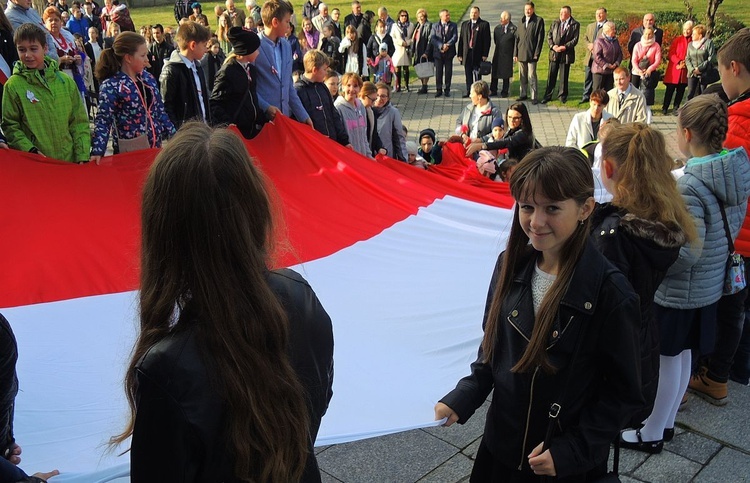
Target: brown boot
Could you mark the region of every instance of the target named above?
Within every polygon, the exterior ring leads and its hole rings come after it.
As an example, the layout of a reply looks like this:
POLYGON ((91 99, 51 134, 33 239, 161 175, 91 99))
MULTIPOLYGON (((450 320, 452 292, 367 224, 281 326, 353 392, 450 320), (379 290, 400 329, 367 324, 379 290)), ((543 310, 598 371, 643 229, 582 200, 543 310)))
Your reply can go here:
POLYGON ((700 367, 697 373, 692 376, 689 383, 688 391, 714 405, 722 406, 728 403, 728 391, 726 382, 723 383, 715 381, 708 376, 706 367, 700 367))

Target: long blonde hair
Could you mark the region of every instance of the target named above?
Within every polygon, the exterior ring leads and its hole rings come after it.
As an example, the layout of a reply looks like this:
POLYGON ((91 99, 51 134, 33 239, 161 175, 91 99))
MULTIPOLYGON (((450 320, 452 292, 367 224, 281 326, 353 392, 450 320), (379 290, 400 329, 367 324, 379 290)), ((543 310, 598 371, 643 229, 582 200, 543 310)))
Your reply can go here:
POLYGON ((613 126, 602 143, 602 158, 617 165, 617 173, 613 181, 615 185, 613 196, 613 204, 640 218, 682 228, 688 241, 694 240, 697 234, 694 222, 677 187, 675 179, 671 173, 673 163, 667 153, 664 136, 657 130, 641 123, 613 126))

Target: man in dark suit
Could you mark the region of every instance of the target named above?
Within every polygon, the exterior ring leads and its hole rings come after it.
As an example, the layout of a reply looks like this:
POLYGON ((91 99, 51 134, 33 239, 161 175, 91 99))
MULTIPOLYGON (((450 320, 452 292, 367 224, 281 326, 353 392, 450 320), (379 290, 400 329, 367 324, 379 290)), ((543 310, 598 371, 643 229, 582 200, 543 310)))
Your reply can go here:
POLYGON ((497 96, 498 79, 502 79, 502 85, 500 97, 504 98, 508 97, 510 81, 513 75, 513 58, 517 34, 517 28, 511 21, 511 14, 507 11, 502 11, 500 18, 500 23, 494 29, 493 35, 495 46, 492 63, 492 74, 490 88, 490 96, 497 96))
POLYGON ((596 21, 588 25, 586 29, 584 40, 586 44, 586 56, 584 61, 585 69, 584 89, 581 103, 589 102, 589 98, 593 88, 593 75, 591 68, 593 61, 593 53, 595 40, 603 36, 603 29, 604 25, 607 21, 607 11, 605 7, 601 7, 596 10, 596 21))
POLYGON ((450 12, 446 9, 440 10, 440 22, 436 22, 433 26, 430 41, 431 46, 433 50, 433 56, 436 72, 436 88, 437 92, 435 97, 441 97, 443 94, 443 86, 445 86, 444 92, 446 97, 450 97, 450 89, 453 71, 452 60, 456 55, 457 27, 456 23, 450 21, 450 12))
POLYGON ((520 90, 520 97, 516 100, 521 101, 528 99, 528 91, 530 91, 530 96, 533 104, 538 104, 537 72, 536 68, 545 40, 545 33, 544 20, 535 14, 535 7, 533 2, 529 1, 524 6, 524 16, 518 28, 516 45, 514 53, 514 61, 519 62, 520 90))
POLYGON ((347 26, 352 25, 357 30, 358 36, 366 46, 371 34, 371 28, 368 22, 364 17, 359 0, 354 0, 351 5, 352 10, 352 14, 347 15, 344 20, 344 24, 342 28, 342 35, 346 35, 345 32, 347 26))
POLYGON ((549 54, 550 64, 547 85, 542 103, 548 103, 552 98, 552 93, 556 85, 556 79, 559 73, 559 84, 558 97, 564 104, 567 100, 568 92, 568 83, 570 66, 575 60, 575 47, 578 42, 580 31, 580 23, 571 17, 571 6, 563 6, 560 11, 559 18, 553 22, 547 36, 547 41, 550 48, 549 54))
MULTIPOLYGON (((655 17, 653 13, 648 13, 644 15, 642 22, 642 26, 635 28, 631 33, 628 44, 628 51, 632 60, 633 50, 636 44, 641 40, 644 29, 651 28, 654 30, 655 42, 662 46, 663 34, 663 30, 655 26, 655 17)), ((640 88, 641 81, 640 76, 636 76, 632 75, 632 65, 630 66, 632 83, 636 88, 640 88)))
POLYGON ((490 37, 490 26, 488 22, 480 19, 480 8, 475 6, 470 9, 470 20, 463 22, 461 26, 461 30, 458 43, 458 59, 464 66, 466 81, 466 94, 462 97, 469 98, 470 88, 473 83, 481 79, 479 71, 481 62, 486 60, 489 54, 491 38, 490 37))

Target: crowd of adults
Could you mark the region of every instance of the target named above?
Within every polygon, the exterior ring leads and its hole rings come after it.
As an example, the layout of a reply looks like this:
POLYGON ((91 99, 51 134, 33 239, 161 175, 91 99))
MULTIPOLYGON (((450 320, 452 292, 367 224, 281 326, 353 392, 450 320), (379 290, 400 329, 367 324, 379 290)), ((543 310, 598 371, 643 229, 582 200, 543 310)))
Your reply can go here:
MULTIPOLYGON (((596 9, 595 20, 583 29, 566 5, 548 27, 529 1, 517 25, 506 11, 493 29, 475 5, 459 27, 444 8, 432 24, 425 9, 417 9, 415 23, 404 9, 393 20, 385 7, 363 12, 361 2, 354 0, 347 15, 316 0, 305 2, 300 19, 286 0, 247 1, 244 11, 228 0, 209 19, 198 2, 176 1, 174 11, 177 28, 157 24, 135 29, 127 7, 116 0, 73 2, 54 0, 39 14, 28 0, 11 0, 4 13, 0 11, 2 111, 0 146, 73 162, 101 162, 112 139, 112 151, 124 153, 159 146, 185 125, 196 138, 207 139, 216 135, 195 126, 194 121, 211 126, 236 125, 243 136, 250 139, 279 114, 289 116, 365 157, 388 156, 424 169, 441 163, 443 142, 458 143, 481 174, 500 182, 508 181, 517 165, 527 171, 525 160, 555 153, 540 149, 526 102, 543 105, 555 99, 568 102, 570 70, 582 29, 586 48, 583 102, 589 107, 571 120, 566 140, 568 159, 584 156, 598 183, 611 193, 613 203, 594 229, 603 237, 621 227, 645 259, 629 260, 621 238, 605 245, 642 299, 639 354, 625 354, 642 362, 642 387, 628 387, 643 394, 618 395, 631 404, 618 417, 635 428, 621 435, 624 447, 658 454, 673 435, 675 414, 686 388, 718 405, 726 403, 728 378, 748 384, 750 356, 750 315, 746 289, 721 295, 727 250, 732 251, 750 191, 750 169, 739 169, 737 163, 748 163, 745 152, 750 126, 750 31, 742 30, 718 52, 703 26, 687 20, 670 46, 664 78, 660 79, 663 33, 650 12, 630 35, 627 64, 606 8, 596 9), (433 76, 436 97, 452 97, 453 58, 461 63, 467 104, 458 114, 454 136, 442 141, 429 126, 421 126, 414 142, 409 140, 399 111, 392 101, 394 93, 409 92, 412 67, 419 80, 418 96, 427 94, 433 76), (680 149, 689 159, 676 186, 662 135, 649 127, 656 86, 662 79, 667 88, 661 112, 678 114, 680 149), (641 247, 657 221, 671 230, 658 249, 641 247), (635 183, 649 178, 653 192, 642 195, 666 212, 642 206, 633 194, 635 183), (515 65, 519 70, 519 97, 502 113, 491 99, 510 97, 515 65), (543 92, 538 86, 537 65, 546 49, 550 74, 543 92), (673 266, 651 267, 643 260, 666 251, 673 266), (735 181, 707 177, 705 169, 720 169, 735 181), (709 93, 721 75, 723 100, 709 93), (631 216, 648 219, 648 231, 633 225, 631 216), (645 281, 637 271, 646 265, 654 276, 645 281), (688 355, 692 348, 703 356, 699 363, 688 355), (697 239, 703 254, 689 248, 697 239), (679 110, 687 90, 688 105, 679 110), (684 295, 668 289, 683 286, 684 295), (706 340, 695 334, 714 334, 706 340)), ((437 415, 462 422, 474 411, 458 389, 436 407, 437 415)), ((555 476, 552 458, 536 452, 523 471, 555 476)), ((330 397, 330 373, 313 418, 318 425, 330 397)), ((4 447, 6 459, 17 460, 13 441, 4 447)), ((533 302, 548 318, 552 305, 533 302)), ((163 158, 177 160, 177 148, 169 149, 163 158)), ((177 134, 178 145, 187 144, 190 134, 177 134)), ((295 467, 296 476, 316 468, 295 467)), ((602 463, 597 456, 588 470, 602 463)), ((553 276, 543 291, 555 286, 553 276)))

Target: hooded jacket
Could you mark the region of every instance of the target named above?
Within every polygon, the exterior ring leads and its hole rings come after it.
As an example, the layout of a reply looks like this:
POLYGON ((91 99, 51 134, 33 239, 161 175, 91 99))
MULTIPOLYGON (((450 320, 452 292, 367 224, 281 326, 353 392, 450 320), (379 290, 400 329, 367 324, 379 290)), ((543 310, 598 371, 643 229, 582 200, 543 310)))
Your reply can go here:
POLYGON ((646 405, 635 415, 632 422, 639 425, 651 412, 657 391, 659 371, 660 343, 657 323, 653 314, 653 303, 655 291, 664 278, 668 269, 678 257, 680 248, 686 243, 686 235, 678 225, 667 225, 660 222, 639 218, 612 204, 599 204, 592 216, 592 240, 601 253, 627 277, 640 300, 640 321, 639 332, 640 348, 641 386, 646 405))
POLYGON ((678 260, 670 267, 666 277, 660 285, 655 295, 655 302, 664 307, 680 309, 689 309, 705 307, 721 299, 729 250, 718 201, 723 202, 732 238, 736 238, 745 215, 750 188, 750 162, 744 149, 740 148, 703 157, 689 159, 684 174, 678 181, 678 187, 695 222, 698 236, 695 242, 682 246, 678 260))
POLYGON ((26 68, 21 61, 15 63, 12 75, 5 84, 2 107, 2 127, 11 148, 27 152, 35 148, 45 156, 60 160, 74 162, 88 161, 90 154, 91 133, 85 105, 74 80, 59 70, 57 61, 45 56, 45 66, 43 70, 26 68))
POLYGON ((372 151, 368 140, 367 125, 367 115, 364 106, 359 99, 356 99, 356 108, 345 100, 343 96, 339 96, 336 100, 334 104, 340 115, 349 137, 349 141, 352 145, 355 151, 367 157, 372 157, 372 151))
POLYGON ((171 53, 169 60, 164 64, 159 80, 165 109, 174 126, 178 129, 185 122, 191 120, 204 120, 211 125, 209 102, 211 94, 206 85, 205 75, 199 61, 194 61, 199 84, 195 82, 195 76, 190 68, 185 63, 183 58, 177 50, 171 53), (201 108, 201 96, 203 105, 201 108))
MULTIPOLYGON (((558 478, 572 477, 565 481, 586 481, 580 476, 606 464, 610 444, 633 413, 643 405, 638 364, 638 299, 626 279, 589 241, 586 245, 559 306, 557 317, 550 334, 547 352, 550 363, 559 370, 553 376, 538 369, 531 372, 510 372, 528 346, 535 321, 531 284, 531 279, 536 263, 536 253, 532 248, 518 263, 510 289, 502 304, 497 329, 496 349, 491 363, 485 363, 481 345, 470 375, 460 380, 456 388, 441 400, 459 416, 458 423, 465 423, 493 390, 492 402, 487 415, 483 440, 493 457, 505 467, 529 471, 528 454, 544 440, 548 424, 548 414, 553 401, 561 404, 557 427, 550 440, 550 448, 558 478), (580 340, 580 346, 575 361, 571 360, 580 340), (564 399, 558 402, 564 387, 564 399)), ((502 267, 504 252, 498 259, 491 281, 485 309, 485 322, 502 267)))
POLYGON ((340 115, 334 105, 330 92, 325 84, 320 82, 314 82, 302 75, 295 84, 295 88, 304 107, 313 123, 315 130, 332 139, 340 144, 345 146, 349 144, 349 138, 340 115))
POLYGON ((406 141, 403 129, 400 112, 390 102, 381 108, 373 107, 375 113, 377 129, 383 147, 387 152, 387 156, 403 161, 406 161, 408 157, 406 146, 406 141))

